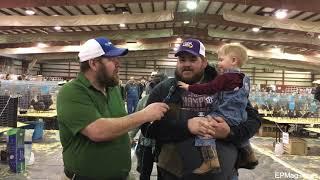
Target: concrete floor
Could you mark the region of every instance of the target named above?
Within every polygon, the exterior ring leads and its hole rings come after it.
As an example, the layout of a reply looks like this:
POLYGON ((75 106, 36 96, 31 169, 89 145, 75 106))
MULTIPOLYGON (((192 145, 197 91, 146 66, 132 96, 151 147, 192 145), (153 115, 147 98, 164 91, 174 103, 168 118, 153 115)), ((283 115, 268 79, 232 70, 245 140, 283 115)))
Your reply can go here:
MULTIPOLYGON (((289 179, 281 175, 285 174, 292 177, 292 179, 320 179, 320 139, 308 139, 308 145, 312 155, 304 156, 285 155, 279 156, 275 156, 272 150, 272 146, 273 138, 261 137, 253 137, 251 142, 259 159, 260 164, 253 170, 240 169, 239 172, 240 173, 239 180, 252 180, 289 179)), ((23 180, 27 179, 40 180, 65 180, 65 177, 63 173, 63 167, 61 151, 62 151, 61 145, 59 139, 58 131, 54 131, 50 130, 45 132, 44 139, 42 142, 37 143, 33 143, 33 151, 35 154, 35 164, 28 166, 26 172, 22 174, 15 174, 10 172, 7 164, 0 164, 0 180, 23 180)), ((136 164, 136 160, 133 156, 132 170, 131 175, 137 179, 138 179, 138 174, 135 170, 136 164)), ((156 180, 156 171, 154 170, 151 179, 156 180)))

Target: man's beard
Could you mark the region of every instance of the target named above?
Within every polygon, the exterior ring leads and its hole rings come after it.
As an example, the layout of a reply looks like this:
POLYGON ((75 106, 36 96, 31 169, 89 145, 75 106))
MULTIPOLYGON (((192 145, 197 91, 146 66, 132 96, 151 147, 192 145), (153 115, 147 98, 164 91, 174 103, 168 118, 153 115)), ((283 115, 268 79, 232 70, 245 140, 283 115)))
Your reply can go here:
POLYGON ((112 74, 114 75, 110 76, 109 77, 107 69, 103 66, 101 66, 97 72, 96 80, 99 85, 106 87, 113 87, 119 84, 119 78, 117 74, 112 74))
MULTIPOLYGON (((183 78, 182 73, 181 73, 180 75, 177 69, 175 71, 175 76, 178 81, 180 81, 184 82, 188 84, 194 84, 200 81, 202 78, 204 74, 204 71, 201 71, 190 78, 183 78)), ((184 70, 182 72, 185 70, 187 69, 182 69, 184 70)))

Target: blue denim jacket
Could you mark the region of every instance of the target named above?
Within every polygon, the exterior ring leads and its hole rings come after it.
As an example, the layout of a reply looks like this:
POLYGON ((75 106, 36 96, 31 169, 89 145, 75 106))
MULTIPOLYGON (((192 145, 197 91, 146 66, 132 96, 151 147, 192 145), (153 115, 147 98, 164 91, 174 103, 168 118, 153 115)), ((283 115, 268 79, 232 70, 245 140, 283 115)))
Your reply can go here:
MULTIPOLYGON (((248 76, 244 76, 243 81, 243 86, 231 91, 226 91, 218 92, 218 97, 217 104, 213 105, 213 109, 211 113, 208 114, 213 117, 214 117, 218 116, 224 118, 229 125, 232 126, 236 126, 240 124, 242 122, 247 120, 247 116, 246 107, 248 102, 248 98, 250 90, 250 80, 248 76)), ((213 139, 204 139, 200 137, 196 139, 195 144, 197 146, 202 146, 215 145, 215 140, 213 139)), ((232 69, 233 70, 228 70, 223 73, 242 73, 238 70, 232 69)))
MULTIPOLYGON (((219 116, 225 119, 229 125, 234 126, 238 125, 242 122, 246 120, 247 118, 246 106, 247 106, 250 89, 250 80, 248 76, 244 76, 243 81, 243 86, 238 89, 239 90, 225 91, 219 92, 218 99, 218 106, 213 107, 213 112, 209 114, 214 117, 215 116, 219 116)), ((230 70, 226 72, 224 73, 240 73, 240 71, 238 70, 230 70)))

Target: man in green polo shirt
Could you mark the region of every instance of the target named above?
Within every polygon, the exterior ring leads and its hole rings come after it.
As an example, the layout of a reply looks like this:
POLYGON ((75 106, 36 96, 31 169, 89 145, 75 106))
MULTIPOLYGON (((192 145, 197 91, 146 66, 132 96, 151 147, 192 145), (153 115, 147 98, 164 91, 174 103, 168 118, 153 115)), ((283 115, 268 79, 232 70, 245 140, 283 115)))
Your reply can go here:
POLYGON ((63 147, 63 159, 66 176, 71 179, 81 180, 126 179, 131 168, 130 149, 128 131, 146 122, 160 120, 168 109, 167 105, 163 103, 155 103, 138 112, 127 115, 118 85, 119 57, 128 54, 128 49, 116 48, 107 38, 97 38, 89 40, 82 45, 79 52, 80 70, 81 71, 76 79, 65 84, 60 90, 57 99, 57 109, 61 143, 63 147))

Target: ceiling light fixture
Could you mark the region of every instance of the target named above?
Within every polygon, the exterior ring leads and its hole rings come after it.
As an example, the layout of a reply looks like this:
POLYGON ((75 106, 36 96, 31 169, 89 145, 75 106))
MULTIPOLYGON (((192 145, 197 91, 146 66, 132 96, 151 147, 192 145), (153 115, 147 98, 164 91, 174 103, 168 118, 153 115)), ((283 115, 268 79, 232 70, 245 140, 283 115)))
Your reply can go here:
POLYGON ((120 26, 119 27, 123 28, 127 26, 126 25, 122 23, 118 25, 120 26))
POLYGON ((277 19, 285 19, 283 18, 287 17, 288 13, 287 15, 287 10, 279 10, 275 12, 275 15, 277 19))
POLYGON ((189 10, 193 10, 197 8, 197 3, 194 1, 188 1, 187 3, 187 7, 189 10))
POLYGON ((133 41, 129 41, 125 43, 128 45, 132 45, 130 46, 135 45, 133 46, 138 45, 138 42, 134 41, 133 41))
POLYGON ((270 51, 274 53, 282 53, 283 52, 282 48, 276 46, 274 47, 273 47, 270 51))
POLYGON ((25 13, 28 15, 34 15, 35 13, 35 11, 30 9, 26 9, 28 10, 25 10, 25 13))
POLYGON ((189 24, 191 22, 189 21, 184 21, 183 23, 185 24, 189 24))
POLYGON ((55 26, 54 29, 58 31, 62 29, 62 27, 60 26, 55 26))
POLYGON ((39 43, 38 42, 37 47, 42 48, 49 47, 45 44, 43 43, 39 43))
POLYGON ((254 32, 259 32, 260 30, 260 28, 258 27, 253 27, 252 30, 254 32))

